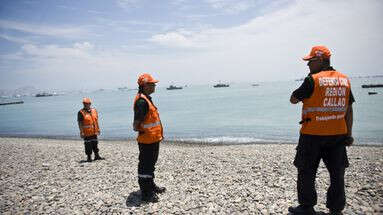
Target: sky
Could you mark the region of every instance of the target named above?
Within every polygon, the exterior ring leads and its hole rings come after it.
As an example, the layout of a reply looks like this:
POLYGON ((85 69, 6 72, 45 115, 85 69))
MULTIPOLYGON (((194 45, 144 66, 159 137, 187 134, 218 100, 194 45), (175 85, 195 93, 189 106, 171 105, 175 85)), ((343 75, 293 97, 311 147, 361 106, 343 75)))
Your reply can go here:
POLYGON ((193 0, 54 0, 1 0, 0 8, 0 89, 14 89, 26 86, 32 86, 42 89, 110 89, 121 87, 136 88, 137 77, 142 73, 151 73, 164 87, 170 84, 186 85, 211 84, 219 82, 245 82, 254 83, 266 81, 277 81, 292 80, 306 76, 308 72, 307 65, 301 58, 309 53, 313 45, 326 45, 332 52, 331 62, 336 69, 350 76, 382 75, 383 62, 381 49, 383 48, 383 1, 379 0, 193 0))

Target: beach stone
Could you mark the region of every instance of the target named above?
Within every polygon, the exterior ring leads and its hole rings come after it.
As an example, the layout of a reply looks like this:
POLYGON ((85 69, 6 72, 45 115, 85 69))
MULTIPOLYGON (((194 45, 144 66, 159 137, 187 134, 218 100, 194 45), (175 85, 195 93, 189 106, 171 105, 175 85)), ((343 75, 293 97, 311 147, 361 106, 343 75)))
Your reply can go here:
MULTIPOLYGON (((156 167, 156 184, 167 186, 168 192, 159 195, 160 203, 140 204, 137 177, 138 150, 136 141, 100 141, 99 146, 101 154, 108 158, 104 161, 83 164, 79 163, 84 157, 82 140, 59 140, 16 138, 0 138, 0 209, 0 213, 22 214, 26 212, 33 214, 199 214, 286 214, 288 206, 297 205, 296 184, 296 168, 291 164, 294 158, 296 145, 288 144, 271 144, 212 146, 192 145, 164 142, 161 145, 159 158, 156 167), (26 146, 29 150, 25 151, 26 146)), ((347 148, 351 165, 346 171, 346 189, 347 205, 343 214, 380 214, 383 195, 382 147, 356 147, 347 148), (351 158, 363 157, 364 163, 351 158)), ((316 209, 327 212, 325 201, 329 178, 327 170, 321 162, 317 178, 318 203, 316 209)))

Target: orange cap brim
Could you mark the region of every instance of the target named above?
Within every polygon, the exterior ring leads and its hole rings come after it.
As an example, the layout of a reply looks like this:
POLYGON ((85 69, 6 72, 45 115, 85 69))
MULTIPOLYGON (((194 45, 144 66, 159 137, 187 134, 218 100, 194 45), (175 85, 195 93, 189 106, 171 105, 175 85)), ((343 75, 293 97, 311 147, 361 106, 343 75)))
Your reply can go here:
POLYGON ((304 61, 308 61, 313 58, 315 57, 313 56, 310 55, 306 56, 302 58, 304 61))

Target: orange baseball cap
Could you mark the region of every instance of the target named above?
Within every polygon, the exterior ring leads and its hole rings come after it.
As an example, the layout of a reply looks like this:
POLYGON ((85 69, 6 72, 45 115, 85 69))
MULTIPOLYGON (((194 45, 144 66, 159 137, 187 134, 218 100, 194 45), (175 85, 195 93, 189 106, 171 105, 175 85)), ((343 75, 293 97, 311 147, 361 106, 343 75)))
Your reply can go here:
POLYGON ((154 79, 151 75, 147 73, 144 73, 140 75, 137 82, 139 86, 142 86, 147 83, 155 83, 159 82, 158 80, 154 79))
POLYGON ((89 98, 83 98, 82 102, 87 104, 91 104, 91 99, 89 98))
POLYGON ((312 48, 310 54, 304 57, 303 56, 303 60, 308 61, 313 58, 315 57, 319 57, 325 59, 330 59, 331 53, 329 49, 325 46, 315 46, 313 47, 312 48))

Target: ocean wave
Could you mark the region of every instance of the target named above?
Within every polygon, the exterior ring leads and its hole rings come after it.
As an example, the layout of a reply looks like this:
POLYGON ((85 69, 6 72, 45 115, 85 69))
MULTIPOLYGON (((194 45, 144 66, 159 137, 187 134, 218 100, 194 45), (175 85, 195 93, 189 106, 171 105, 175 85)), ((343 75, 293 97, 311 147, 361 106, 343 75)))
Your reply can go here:
POLYGON ((178 142, 182 142, 194 144, 217 144, 217 145, 221 144, 225 145, 226 144, 254 144, 258 143, 271 144, 292 143, 296 143, 296 141, 295 141, 284 139, 279 140, 255 138, 251 137, 237 137, 224 136, 220 137, 211 137, 191 138, 172 138, 167 140, 178 142))

